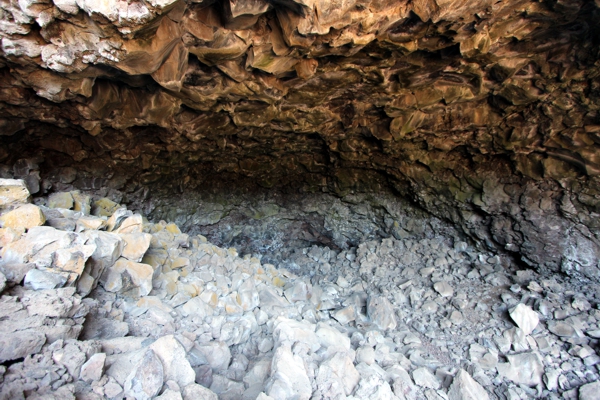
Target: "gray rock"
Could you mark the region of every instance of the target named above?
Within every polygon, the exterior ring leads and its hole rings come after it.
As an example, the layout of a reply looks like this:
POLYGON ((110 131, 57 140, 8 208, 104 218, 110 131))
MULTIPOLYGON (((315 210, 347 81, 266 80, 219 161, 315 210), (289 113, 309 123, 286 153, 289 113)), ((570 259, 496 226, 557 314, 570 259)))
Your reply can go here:
POLYGON ((21 330, 23 331, 0 333, 0 362, 3 362, 25 357, 27 355, 39 353, 46 340, 46 338, 44 334, 36 330, 21 330))
POLYGON ((21 284, 26 275, 30 270, 35 269, 35 264, 29 263, 8 263, 0 261, 0 272, 2 272, 6 279, 8 284, 21 284))
POLYGON ((449 400, 488 400, 489 396, 483 387, 478 383, 464 370, 460 369, 453 381, 448 391, 448 396, 449 400))
POLYGON ((96 317, 86 319, 83 328, 81 336, 82 340, 103 339, 110 339, 123 337, 127 335, 129 331, 128 323, 109 318, 96 317))
POLYGON ((206 360, 212 369, 216 372, 224 370, 228 368, 231 361, 231 353, 229 348, 225 342, 219 341, 213 341, 203 345, 195 345, 197 350, 206 360))
POLYGON ((42 270, 35 269, 31 269, 26 273, 24 281, 24 286, 29 289, 36 290, 54 289, 55 288, 62 287, 67 283, 68 277, 64 275, 42 270))
POLYGON ((181 393, 177 391, 175 391, 171 389, 166 389, 160 396, 156 397, 155 396, 155 400, 183 400, 181 393))
POLYGON ((390 302, 385 297, 377 296, 373 296, 368 299, 367 306, 367 313, 372 322, 380 328, 384 330, 395 329, 397 325, 394 309, 390 302))
POLYGON ((596 400, 600 398, 600 381, 595 381, 597 382, 589 383, 584 385, 579 388, 579 400, 596 400))
POLYGON ((244 384, 240 382, 237 382, 220 375, 213 375, 213 381, 210 387, 210 391, 211 391, 217 395, 219 400, 237 400, 241 399, 245 389, 244 384))
POLYGON ((100 380, 104 371, 104 365, 106 358, 106 353, 96 353, 89 358, 82 366, 79 378, 80 379, 89 383, 100 380))
POLYGON ((513 355, 507 355, 508 363, 500 363, 496 366, 499 374, 516 383, 531 386, 535 386, 542 383, 542 376, 544 372, 543 363, 540 355, 536 352, 530 352, 513 355))
POLYGON ((126 379, 124 385, 124 391, 125 395, 131 396, 137 400, 145 400, 150 399, 157 395, 163 386, 163 376, 164 372, 162 363, 153 350, 148 349, 126 379))
POLYGON ((3 272, 0 271, 0 294, 3 292, 6 287, 7 279, 3 272))
POLYGON ((519 328, 523 331, 525 335, 529 335, 535 329, 539 322, 539 317, 537 313, 528 306, 524 304, 520 303, 509 311, 510 316, 519 328))

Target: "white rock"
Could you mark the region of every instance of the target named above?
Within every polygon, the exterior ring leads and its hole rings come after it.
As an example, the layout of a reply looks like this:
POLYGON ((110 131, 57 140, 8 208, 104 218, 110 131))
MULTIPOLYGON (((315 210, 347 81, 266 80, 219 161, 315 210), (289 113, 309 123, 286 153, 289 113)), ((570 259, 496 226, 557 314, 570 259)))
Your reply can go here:
POLYGON ((323 322, 319 322, 317 325, 316 333, 320 346, 325 349, 327 356, 331 355, 339 351, 347 353, 350 349, 351 343, 350 338, 336 329, 323 322))
POLYGON ((387 373, 375 364, 369 366, 363 363, 361 363, 356 366, 361 378, 354 392, 354 398, 360 399, 389 400, 396 399, 389 384, 387 381, 387 373))
POLYGON ((579 400, 597 400, 600 396, 600 381, 595 382, 584 385, 579 388, 579 400))
POLYGON ((360 375, 354 366, 351 360, 346 353, 337 353, 320 365, 317 376, 318 393, 325 398, 335 398, 339 396, 348 396, 353 392, 360 379, 360 375))
POLYGON ((195 377, 195 373, 186 358, 186 353, 182 345, 177 341, 173 335, 169 335, 160 338, 148 347, 153 350, 161 361, 164 369, 164 381, 173 380, 178 383, 182 388, 191 383, 194 383, 195 377))
POLYGON ((508 363, 499 363, 497 367, 499 374, 518 384, 524 384, 530 386, 535 386, 542 383, 542 375, 544 371, 542 360, 540 356, 537 352, 530 352, 513 355, 507 355, 508 363))
POLYGON ((196 347, 200 354, 204 356, 208 363, 215 372, 225 370, 228 368, 231 361, 231 353, 229 348, 225 342, 221 341, 212 341, 204 345, 197 345, 196 347))
POLYGON ((397 324, 392 304, 384 297, 378 296, 373 296, 368 299, 367 306, 367 313, 372 322, 378 326, 381 330, 396 329, 397 324))
POLYGON ((123 239, 125 245, 122 252, 121 256, 126 258, 132 261, 140 262, 148 249, 153 235, 146 233, 142 233, 137 232, 133 233, 130 233, 118 235, 123 239))
POLYGON ((182 392, 183 400, 218 400, 218 396, 213 392, 209 389, 197 384, 193 383, 185 387, 182 392))
POLYGON ((26 203, 28 200, 30 195, 29 191, 26 186, 25 181, 20 179, 0 179, 0 207, 2 207, 13 204, 22 203, 26 203))
POLYGON ((415 383, 419 386, 425 388, 439 389, 440 385, 440 381, 437 378, 428 368, 424 367, 416 368, 412 373, 412 377, 415 383))
POLYGON ((145 399, 150 399, 157 395, 163 386, 163 379, 164 371, 162 363, 156 354, 149 348, 142 358, 132 370, 124 382, 124 393, 138 400, 145 399))
POLYGON ((311 384, 304 366, 304 363, 300 357, 292 354, 291 349, 288 345, 282 345, 276 349, 273 358, 271 369, 271 377, 267 383, 266 388, 266 394, 276 399, 287 400, 306 400, 310 399, 312 392, 311 384))
POLYGON ((149 294, 152 289, 152 279, 154 270, 150 265, 131 261, 121 257, 114 265, 106 270, 101 279, 101 282, 106 290, 113 292, 126 291, 135 288, 139 290, 139 296, 145 296, 149 294))
POLYGON ((443 297, 449 297, 453 295, 454 291, 452 287, 446 282, 444 281, 439 281, 441 282, 436 282, 434 285, 434 289, 443 297))
POLYGON ((312 352, 316 352, 321 346, 318 338, 315 332, 315 326, 304 321, 300 322, 283 317, 279 317, 275 320, 274 325, 273 336, 276 342, 277 347, 284 343, 291 347, 295 343, 299 342, 308 347, 312 352))
POLYGON ((89 358, 89 360, 82 365, 80 375, 80 379, 89 383, 100 380, 104 371, 104 365, 106 358, 106 353, 96 353, 89 358))
POLYGON ((537 313, 528 306, 524 304, 520 303, 509 311, 510 316, 519 328, 523 331, 525 335, 529 335, 535 329, 539 322, 539 317, 537 313))
POLYGON ((199 297, 194 297, 188 301, 182 306, 179 309, 181 313, 184 317, 196 316, 203 319, 208 316, 212 316, 214 313, 214 309, 199 297))
POLYGON ((357 349, 356 354, 356 362, 359 363, 363 362, 367 364, 367 365, 371 365, 375 363, 375 352, 372 346, 364 346, 357 349))
POLYGON ((413 382, 408 373, 405 369, 398 365, 395 365, 386 370, 388 376, 392 382, 392 388, 395 395, 400 399, 415 400, 419 398, 419 390, 413 382))
POLYGON ((259 306, 260 302, 258 291, 256 289, 253 278, 249 278, 242 283, 238 289, 238 293, 241 307, 245 311, 250 311, 254 309, 259 306))
POLYGON ((65 285, 68 279, 66 275, 35 269, 31 269, 25 276, 24 282, 24 286, 29 289, 37 290, 41 290, 52 289, 61 287, 65 285))
POLYGON ((453 381, 448 391, 448 396, 449 400, 488 400, 489 396, 483 387, 478 383, 464 370, 460 369, 453 381))

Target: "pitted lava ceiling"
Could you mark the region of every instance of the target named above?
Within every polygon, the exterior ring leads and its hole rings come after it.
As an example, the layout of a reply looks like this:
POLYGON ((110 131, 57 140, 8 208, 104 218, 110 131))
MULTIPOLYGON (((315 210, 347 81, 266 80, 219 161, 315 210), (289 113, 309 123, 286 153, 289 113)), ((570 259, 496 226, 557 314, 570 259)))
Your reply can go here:
POLYGON ((437 216, 449 219, 482 244, 514 252, 532 266, 582 273, 598 279, 600 190, 600 114, 599 10, 597 2, 581 0, 371 0, 254 0, 200 1, 0 0, 0 141, 0 161, 4 169, 28 175, 28 161, 41 165, 41 192, 71 186, 83 189, 111 188, 132 192, 142 187, 193 189, 215 180, 249 178, 265 187, 287 185, 305 191, 327 191, 343 196, 352 191, 374 191, 391 186, 437 216))

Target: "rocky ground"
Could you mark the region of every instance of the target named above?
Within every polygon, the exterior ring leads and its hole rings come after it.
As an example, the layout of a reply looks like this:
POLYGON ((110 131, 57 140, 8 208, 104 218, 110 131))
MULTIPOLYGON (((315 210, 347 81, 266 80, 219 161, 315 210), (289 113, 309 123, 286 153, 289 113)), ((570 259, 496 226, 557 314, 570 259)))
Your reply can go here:
POLYGON ((597 350, 600 333, 599 291, 597 283, 578 276, 542 275, 536 271, 520 269, 505 255, 480 252, 433 218, 429 223, 438 234, 419 239, 411 235, 369 241, 347 249, 332 249, 322 245, 296 249, 285 268, 265 263, 252 255, 239 256, 237 250, 217 247, 200 235, 189 236, 172 223, 153 223, 106 198, 95 198, 80 192, 55 193, 32 203, 24 181, 2 179, 0 183, 1 228, 0 233, 0 398, 86 399, 115 398, 148 399, 454 399, 597 398, 600 389, 597 350))

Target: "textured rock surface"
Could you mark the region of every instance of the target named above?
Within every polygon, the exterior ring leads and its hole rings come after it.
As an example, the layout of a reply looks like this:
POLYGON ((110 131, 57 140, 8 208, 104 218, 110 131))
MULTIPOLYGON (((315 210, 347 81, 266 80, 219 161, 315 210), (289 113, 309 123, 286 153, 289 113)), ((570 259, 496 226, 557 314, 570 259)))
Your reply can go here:
POLYGON ((250 255, 239 257, 236 249, 214 246, 202 236, 185 234, 174 223, 153 223, 107 199, 95 198, 96 212, 109 215, 91 216, 70 210, 40 208, 57 220, 57 210, 67 222, 99 218, 104 224, 72 231, 73 223, 31 228, 28 232, 5 229, 0 246, 0 268, 12 274, 0 291, 0 398, 65 399, 133 398, 138 399, 310 399, 314 398, 389 399, 465 399, 508 398, 595 399, 599 378, 600 298, 595 280, 520 269, 509 255, 480 250, 461 240, 459 231, 433 217, 419 220, 431 230, 426 237, 374 239, 343 250, 314 245, 296 250, 293 271, 264 262, 250 255), (121 231, 140 231, 152 237, 141 264, 120 257, 124 243, 121 231), (83 270, 62 276, 56 268, 65 254, 76 254, 87 257, 83 270), (137 287, 135 270, 129 263, 153 270, 145 281, 137 287), (114 271, 121 287, 111 286, 103 274, 94 273, 101 263, 109 276, 114 271), (26 265, 28 269, 24 281, 16 276, 26 265), (40 280, 27 279, 38 272, 40 280), (83 280, 91 280, 82 292, 83 280))
MULTIPOLYGON (((266 187, 289 184, 306 191, 324 190, 340 195, 390 186, 436 215, 451 220, 484 245, 514 252, 528 265, 600 277, 596 261, 600 253, 597 219, 600 195, 598 149, 600 129, 597 3, 591 0, 555 1, 514 0, 497 2, 487 0, 354 1, 149 1, 115 2, 57 0, 53 2, 5 1, 0 18, 0 162, 26 183, 32 195, 51 190, 109 188, 137 198, 149 195, 141 186, 161 187, 164 193, 205 187, 208 177, 223 182, 246 176, 266 187)), ((220 212, 216 209, 205 218, 215 218, 220 212)))

